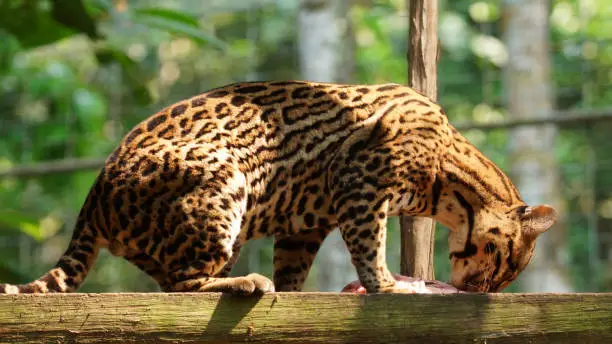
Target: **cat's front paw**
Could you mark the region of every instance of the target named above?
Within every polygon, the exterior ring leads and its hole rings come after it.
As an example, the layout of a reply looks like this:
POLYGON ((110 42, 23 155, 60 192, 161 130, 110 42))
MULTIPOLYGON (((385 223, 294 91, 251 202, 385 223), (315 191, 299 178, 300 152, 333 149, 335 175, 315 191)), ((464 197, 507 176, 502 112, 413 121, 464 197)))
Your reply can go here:
POLYGON ((275 291, 275 287, 273 282, 265 276, 256 273, 252 273, 244 277, 246 279, 253 283, 253 294, 261 294, 275 291))
POLYGON ((256 273, 252 273, 248 275, 243 277, 237 277, 232 279, 228 279, 228 284, 229 288, 226 292, 228 291, 233 294, 240 295, 263 295, 264 293, 273 292, 275 291, 274 285, 272 281, 266 277, 256 273))
POLYGON ((237 295, 243 295, 247 296, 252 295, 261 295, 268 292, 273 292, 275 291, 273 282, 266 277, 255 273, 248 274, 250 275, 240 277, 214 278, 204 282, 197 280, 183 282, 179 285, 175 285, 173 288, 174 291, 188 291, 211 292, 219 292, 237 295))

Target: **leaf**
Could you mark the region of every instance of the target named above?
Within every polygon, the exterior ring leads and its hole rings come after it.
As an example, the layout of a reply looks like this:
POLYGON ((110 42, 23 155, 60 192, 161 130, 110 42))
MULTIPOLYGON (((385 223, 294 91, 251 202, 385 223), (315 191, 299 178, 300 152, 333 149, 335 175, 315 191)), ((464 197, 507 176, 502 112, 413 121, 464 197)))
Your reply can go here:
POLYGON ((136 16, 148 16, 153 17, 164 18, 170 21, 181 22, 187 25, 195 27, 200 27, 197 19, 194 15, 176 10, 174 10, 163 8, 138 8, 133 11, 136 16))
MULTIPOLYGON (((34 11, 27 11, 31 14, 26 18, 19 14, 13 14, 4 12, 0 18, 0 22, 3 28, 18 38, 23 48, 32 48, 48 44, 64 38, 75 33, 71 30, 66 28, 54 21, 48 16, 43 15, 34 11), (31 25, 22 25, 21 21, 27 21, 31 25), (12 17, 15 19, 10 19, 12 17)), ((0 7, 0 13, 2 12, 0 7)))
POLYGON ((135 62, 124 52, 107 44, 102 44, 96 48, 96 57, 101 64, 108 64, 114 62, 120 63, 124 81, 127 85, 132 97, 138 104, 142 105, 149 104, 152 99, 146 84, 147 77, 139 64, 135 62))
POLYGON ((8 209, 2 209, 0 212, 0 225, 5 229, 19 233, 26 234, 38 241, 44 239, 39 220, 36 218, 14 210, 8 209))
POLYGON ((91 38, 100 38, 95 21, 91 18, 85 9, 81 0, 54 0, 49 3, 33 1, 0 1, 0 26, 15 36, 24 48, 32 48, 52 43, 78 33, 85 33, 91 38))
MULTIPOLYGON (((85 121, 91 121, 98 122, 104 120, 106 114, 108 109, 107 108, 106 99, 100 94, 90 89, 84 88, 78 88, 73 91, 72 98, 72 106, 75 113, 79 118, 85 121)), ((98 126, 99 122, 95 124, 98 126)))
POLYGON ((184 36, 204 45, 209 44, 222 50, 227 50, 227 44, 216 37, 203 31, 195 17, 181 12, 167 9, 156 8, 142 9, 134 10, 133 16, 133 20, 142 24, 178 35, 184 36))
POLYGON ((16 283, 25 283, 25 281, 29 280, 29 276, 25 274, 14 268, 12 264, 4 263, 0 262, 0 272, 1 280, 16 283))
POLYGON ((4 74, 10 69, 13 62, 14 56, 19 52, 20 46, 19 41, 14 36, 4 29, 0 28, 0 42, 3 42, 0 45, 0 73, 4 74))
POLYGON ((82 1, 78 0, 52 0, 53 4, 51 14, 56 21, 78 32, 84 33, 93 40, 102 38, 97 29, 97 24, 89 14, 86 9, 82 1))

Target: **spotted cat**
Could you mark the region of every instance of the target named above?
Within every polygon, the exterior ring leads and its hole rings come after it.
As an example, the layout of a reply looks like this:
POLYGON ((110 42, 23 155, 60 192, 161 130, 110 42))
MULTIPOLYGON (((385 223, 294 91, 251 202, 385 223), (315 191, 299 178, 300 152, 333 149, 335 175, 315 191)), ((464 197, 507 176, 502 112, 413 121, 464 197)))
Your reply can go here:
POLYGON ((396 84, 354 85, 290 81, 238 83, 222 87, 169 106, 133 128, 109 157, 85 200, 68 248, 55 267, 36 281, 21 285, 0 284, 1 293, 74 292, 83 281, 102 247, 134 264, 156 280, 163 291, 216 291, 246 294, 300 290, 322 241, 335 227, 340 230, 360 279, 368 292, 406 292, 392 277, 385 260, 386 224, 388 217, 402 214, 432 217, 450 229, 449 243, 453 286, 463 290, 494 292, 506 287, 528 263, 533 253, 536 238, 554 223, 557 212, 547 205, 527 206, 507 176, 450 125, 440 106, 410 88, 396 84), (274 283, 258 273, 239 277, 227 277, 243 244, 248 240, 274 235, 274 283))

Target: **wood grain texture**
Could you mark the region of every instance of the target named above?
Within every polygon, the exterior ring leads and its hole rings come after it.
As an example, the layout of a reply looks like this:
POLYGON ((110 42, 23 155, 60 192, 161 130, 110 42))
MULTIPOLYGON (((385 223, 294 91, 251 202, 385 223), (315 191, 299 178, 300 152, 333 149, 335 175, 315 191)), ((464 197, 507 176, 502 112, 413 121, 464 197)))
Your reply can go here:
MULTIPOLYGON (((409 86, 427 96, 433 100, 437 100, 437 68, 438 44, 437 32, 438 18, 438 0, 407 0, 409 10, 409 22, 408 65, 408 74, 409 86)), ((434 270, 434 245, 435 221, 430 218, 417 218, 402 216, 400 220, 401 231, 401 245, 400 268, 401 274, 431 280, 435 279, 434 270)))
POLYGON ((244 342, 279 343, 419 343, 423 342, 444 343, 604 343, 612 341, 612 294, 535 294, 401 295, 382 294, 364 295, 325 293, 285 293, 269 294, 259 298, 235 297, 213 293, 167 294, 163 293, 129 294, 82 294, 0 295, 0 343, 128 343, 132 342, 177 343, 221 343, 244 342))

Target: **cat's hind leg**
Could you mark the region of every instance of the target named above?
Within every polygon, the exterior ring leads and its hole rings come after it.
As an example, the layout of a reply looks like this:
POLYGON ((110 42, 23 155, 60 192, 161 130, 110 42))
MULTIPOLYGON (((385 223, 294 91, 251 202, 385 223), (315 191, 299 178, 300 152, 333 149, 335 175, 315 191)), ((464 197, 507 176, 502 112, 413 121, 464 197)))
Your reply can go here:
POLYGON ((174 226, 173 235, 167 240, 166 249, 166 263, 172 282, 167 291, 180 292, 225 292, 245 295, 258 294, 274 291, 274 285, 270 279, 258 274, 251 274, 241 277, 226 277, 237 259, 240 246, 237 242, 240 233, 246 200, 246 196, 239 186, 236 191, 228 187, 222 192, 218 192, 213 189, 199 189, 182 198, 183 207, 172 207, 178 214, 170 214, 169 218, 180 219, 174 226), (188 200, 193 197, 193 201, 188 200))

